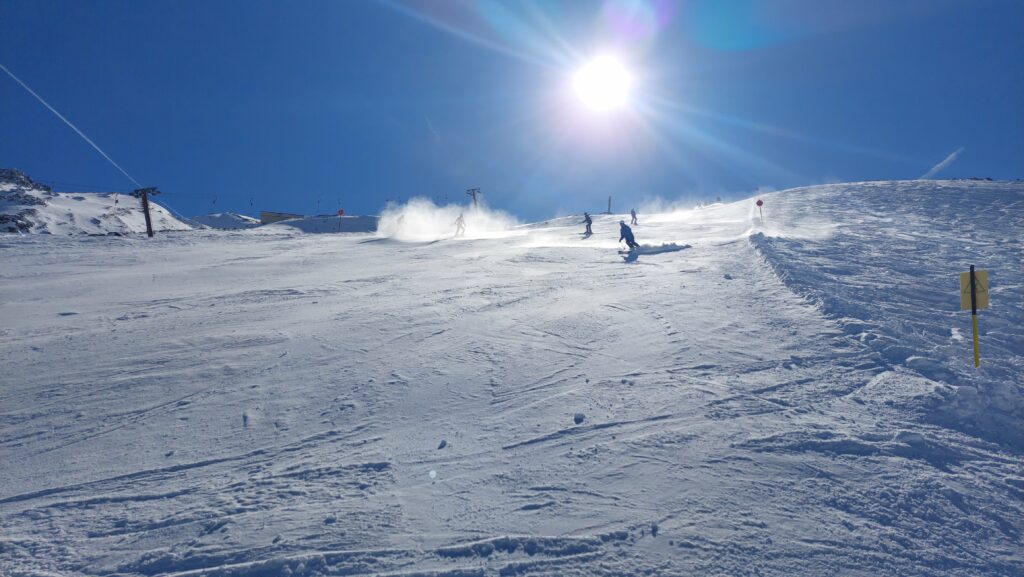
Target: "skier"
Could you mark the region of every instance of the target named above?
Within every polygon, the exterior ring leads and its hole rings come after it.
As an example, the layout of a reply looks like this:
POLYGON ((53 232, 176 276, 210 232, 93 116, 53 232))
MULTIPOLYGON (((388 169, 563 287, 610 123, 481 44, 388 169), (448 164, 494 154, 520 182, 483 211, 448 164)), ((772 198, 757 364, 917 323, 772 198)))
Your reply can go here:
POLYGON ((619 242, 625 240, 631 251, 638 248, 639 244, 635 241, 633 233, 630 227, 625 224, 624 220, 620 220, 620 237, 619 242))
POLYGON ((631 225, 638 225, 637 216, 635 209, 631 209, 631 225))
POLYGON ((591 227, 592 223, 592 220, 588 212, 584 212, 584 218, 583 222, 586 226, 585 235, 591 235, 592 233, 591 227))
POLYGON ((455 236, 459 237, 464 235, 466 226, 465 225, 464 215, 461 212, 455 223, 456 227, 456 231, 455 236))

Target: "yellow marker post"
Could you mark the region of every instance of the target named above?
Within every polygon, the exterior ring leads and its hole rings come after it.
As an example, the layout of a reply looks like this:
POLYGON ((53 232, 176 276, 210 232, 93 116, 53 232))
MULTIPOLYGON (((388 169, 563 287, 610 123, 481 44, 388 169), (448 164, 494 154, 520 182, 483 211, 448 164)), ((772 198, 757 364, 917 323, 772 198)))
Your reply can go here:
POLYGON ((975 271, 975 266, 971 264, 969 272, 960 274, 960 284, 961 310, 971 309, 972 313, 972 322, 974 361, 975 368, 980 365, 979 344, 977 322, 977 309, 982 308, 988 308, 989 304, 988 278, 987 271, 975 271))

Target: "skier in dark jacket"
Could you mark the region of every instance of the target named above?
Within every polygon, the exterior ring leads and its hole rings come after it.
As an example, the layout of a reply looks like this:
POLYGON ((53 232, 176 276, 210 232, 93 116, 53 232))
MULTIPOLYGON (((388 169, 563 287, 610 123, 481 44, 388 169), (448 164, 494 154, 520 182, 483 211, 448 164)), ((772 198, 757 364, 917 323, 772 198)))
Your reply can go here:
POLYGON ((592 219, 589 214, 585 211, 584 216, 583 224, 584 222, 586 229, 584 234, 588 235, 592 234, 591 226, 592 224, 592 219))
POLYGON ((620 220, 620 242, 625 240, 631 251, 639 247, 639 244, 635 241, 633 233, 631 229, 624 221, 620 220))

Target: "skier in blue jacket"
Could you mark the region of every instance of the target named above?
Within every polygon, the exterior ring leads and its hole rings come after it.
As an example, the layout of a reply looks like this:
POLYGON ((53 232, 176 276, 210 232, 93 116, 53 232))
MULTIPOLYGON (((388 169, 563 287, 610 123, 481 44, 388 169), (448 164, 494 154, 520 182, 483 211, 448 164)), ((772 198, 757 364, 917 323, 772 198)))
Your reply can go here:
POLYGON ((633 233, 630 227, 625 224, 624 220, 620 220, 620 237, 619 242, 625 240, 631 251, 639 247, 639 244, 635 241, 633 233))

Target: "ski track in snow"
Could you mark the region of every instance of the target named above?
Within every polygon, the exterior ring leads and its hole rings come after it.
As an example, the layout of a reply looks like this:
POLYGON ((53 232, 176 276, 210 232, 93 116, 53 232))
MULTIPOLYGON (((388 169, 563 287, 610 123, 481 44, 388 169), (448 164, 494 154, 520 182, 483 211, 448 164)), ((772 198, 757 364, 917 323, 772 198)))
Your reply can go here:
POLYGON ((367 242, 367 235, 318 235, 201 231, 123 238, 4 237, 0 283, 0 575, 446 575, 1024 575, 1024 467, 1021 460, 1024 186, 1004 183, 894 182, 814 187, 765 195, 764 223, 750 200, 661 215, 643 215, 635 231, 641 244, 691 246, 624 261, 614 250, 620 216, 596 216, 593 237, 580 241, 578 219, 557 219, 498 235, 429 243, 367 242), (993 307, 982 313, 982 369, 970 367, 968 315, 958 312, 956 274, 973 262, 991 271, 993 307))

